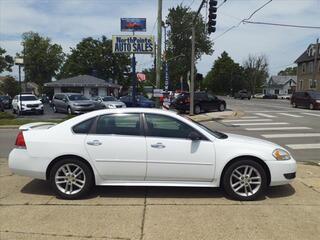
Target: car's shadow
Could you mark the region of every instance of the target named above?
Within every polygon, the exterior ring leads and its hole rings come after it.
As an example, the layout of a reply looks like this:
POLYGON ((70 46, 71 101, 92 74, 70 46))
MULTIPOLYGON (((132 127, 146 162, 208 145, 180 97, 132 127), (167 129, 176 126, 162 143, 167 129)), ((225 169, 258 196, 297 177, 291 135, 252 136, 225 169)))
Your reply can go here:
MULTIPOLYGON (((83 198, 83 200, 87 199, 91 199, 99 197, 102 198, 146 198, 186 198, 184 199, 193 198, 225 198, 230 199, 224 192, 221 188, 207 188, 185 187, 129 187, 107 186, 95 186, 87 197, 83 198)), ((40 195, 54 196, 54 193, 51 188, 47 181, 39 180, 35 179, 25 185, 20 191, 25 194, 40 195)), ((295 190, 292 186, 288 184, 288 185, 279 186, 275 187, 269 187, 267 191, 265 196, 261 196, 258 200, 263 200, 267 198, 273 199, 286 197, 291 196, 295 194, 295 190)))

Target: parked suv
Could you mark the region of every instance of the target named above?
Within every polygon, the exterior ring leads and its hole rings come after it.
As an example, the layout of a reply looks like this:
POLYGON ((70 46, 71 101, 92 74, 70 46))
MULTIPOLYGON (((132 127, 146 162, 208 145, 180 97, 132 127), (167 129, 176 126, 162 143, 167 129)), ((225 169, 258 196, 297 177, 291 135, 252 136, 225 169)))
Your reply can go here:
MULTIPOLYGON (((194 95, 194 113, 197 114, 201 113, 203 111, 207 112, 208 111, 216 110, 223 111, 226 109, 226 102, 206 92, 195 92, 194 95)), ((188 111, 190 108, 190 94, 188 93, 181 93, 176 99, 175 98, 170 106, 170 107, 182 112, 188 111)))
POLYGON ((65 112, 69 114, 79 114, 95 110, 97 110, 93 101, 88 99, 84 96, 82 94, 76 93, 58 93, 60 94, 55 94, 52 101, 52 107, 54 112, 65 112))
POLYGON ((16 95, 12 101, 12 109, 13 113, 17 113, 17 115, 24 114, 22 113, 30 112, 42 114, 44 113, 43 105, 42 103, 35 95, 31 94, 23 94, 19 95, 16 95))
POLYGON ((251 98, 251 93, 249 91, 245 90, 242 90, 238 91, 238 92, 234 94, 234 98, 245 99, 246 97, 249 101, 251 98))
POLYGON ((313 91, 309 90, 311 91, 304 91, 294 92, 291 98, 291 103, 293 107, 304 107, 308 108, 312 110, 315 109, 320 109, 320 92, 318 91, 313 91))

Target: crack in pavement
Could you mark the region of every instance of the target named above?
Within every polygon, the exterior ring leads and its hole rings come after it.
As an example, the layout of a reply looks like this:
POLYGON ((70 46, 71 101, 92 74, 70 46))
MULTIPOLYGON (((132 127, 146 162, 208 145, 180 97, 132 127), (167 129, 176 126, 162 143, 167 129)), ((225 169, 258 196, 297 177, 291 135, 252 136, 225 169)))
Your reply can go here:
POLYGON ((142 205, 144 206, 143 211, 142 220, 141 227, 140 240, 142 240, 144 236, 144 232, 145 220, 146 212, 147 202, 147 198, 148 188, 145 188, 144 204, 142 205))
POLYGON ((8 233, 23 234, 36 235, 45 236, 62 237, 85 238, 89 239, 92 238, 117 240, 131 240, 131 238, 123 237, 115 237, 101 236, 83 235, 64 234, 43 233, 31 232, 11 231, 7 230, 3 231, 1 229, 0 233, 8 233))

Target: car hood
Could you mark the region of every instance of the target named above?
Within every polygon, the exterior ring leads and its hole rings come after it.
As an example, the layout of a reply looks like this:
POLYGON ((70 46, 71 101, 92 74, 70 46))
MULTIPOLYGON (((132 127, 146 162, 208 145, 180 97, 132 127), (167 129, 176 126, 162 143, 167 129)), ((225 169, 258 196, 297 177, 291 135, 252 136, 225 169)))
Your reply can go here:
POLYGON ((235 142, 243 144, 250 146, 250 148, 255 148, 257 145, 266 147, 277 148, 281 147, 279 145, 269 141, 257 138, 251 137, 235 134, 226 133, 228 136, 228 141, 235 142))
POLYGON ((124 105, 124 103, 120 101, 104 101, 102 102, 106 105, 124 105))
POLYGON ((23 105, 24 104, 41 104, 43 103, 39 100, 35 100, 33 101, 21 101, 23 105))

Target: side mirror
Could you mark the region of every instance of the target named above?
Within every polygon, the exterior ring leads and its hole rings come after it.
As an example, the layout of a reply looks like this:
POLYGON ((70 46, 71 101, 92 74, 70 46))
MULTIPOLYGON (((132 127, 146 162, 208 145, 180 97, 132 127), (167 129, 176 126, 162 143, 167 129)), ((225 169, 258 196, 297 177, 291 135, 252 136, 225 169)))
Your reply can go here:
POLYGON ((201 140, 201 136, 198 132, 194 131, 193 131, 189 133, 188 138, 189 139, 193 140, 191 141, 201 140))

